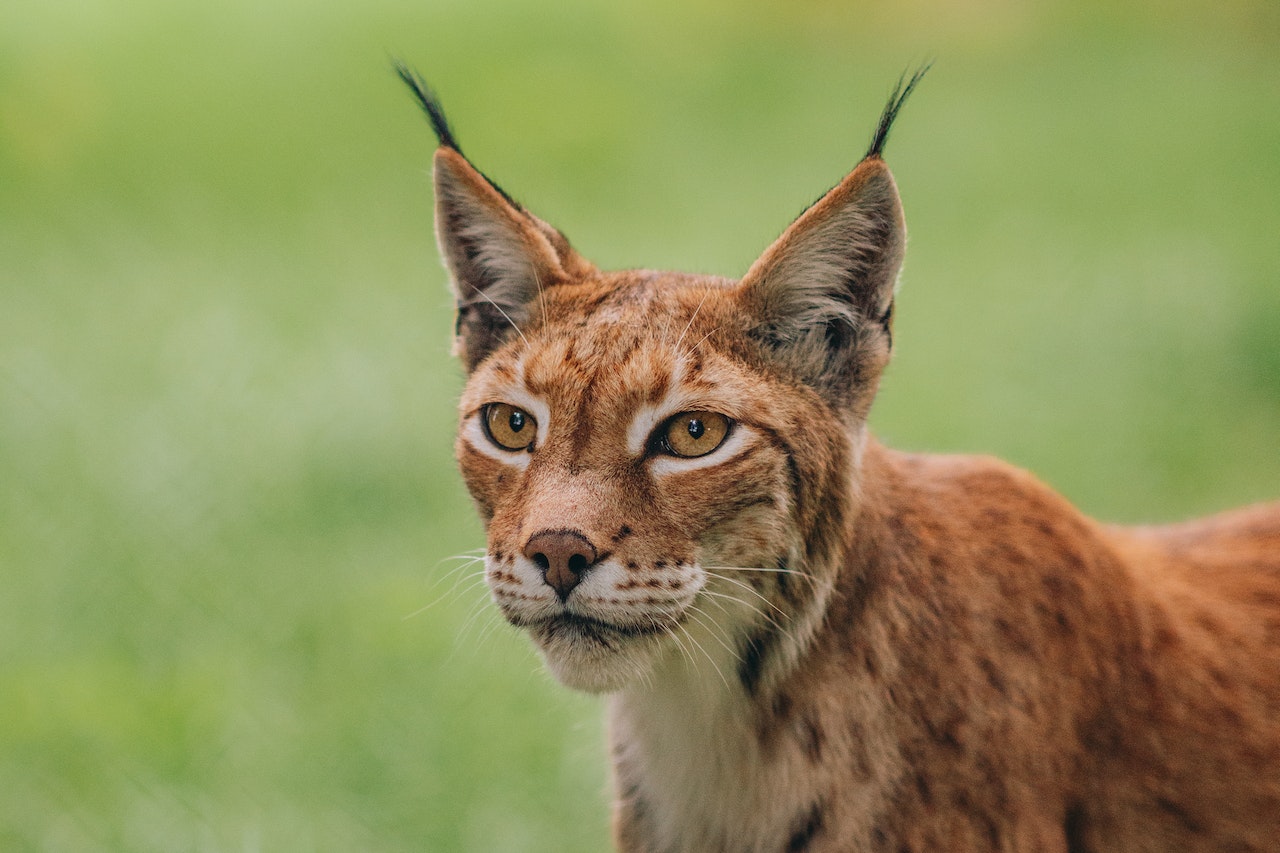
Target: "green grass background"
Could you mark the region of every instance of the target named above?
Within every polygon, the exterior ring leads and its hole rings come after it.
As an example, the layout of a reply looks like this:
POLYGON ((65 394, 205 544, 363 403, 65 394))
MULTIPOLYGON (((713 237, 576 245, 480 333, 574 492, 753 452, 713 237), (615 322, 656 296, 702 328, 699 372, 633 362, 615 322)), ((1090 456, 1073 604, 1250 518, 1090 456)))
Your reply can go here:
POLYGON ((388 67, 391 53, 415 62, 443 95, 463 145, 479 165, 605 267, 640 265, 738 275, 805 204, 853 167, 898 72, 928 56, 938 63, 900 118, 889 147, 912 233, 898 315, 898 350, 872 421, 881 438, 902 448, 993 452, 1033 469, 1092 514, 1124 521, 1172 519, 1280 495, 1280 7, 1272 0, 829 2, 431 0, 159 2, 155 0, 9 0, 0 7, 0 849, 18 851, 594 851, 607 846, 607 794, 598 701, 554 686, 523 641, 493 616, 471 566, 447 559, 484 543, 450 459, 459 370, 449 357, 450 303, 431 236, 430 132, 388 67))

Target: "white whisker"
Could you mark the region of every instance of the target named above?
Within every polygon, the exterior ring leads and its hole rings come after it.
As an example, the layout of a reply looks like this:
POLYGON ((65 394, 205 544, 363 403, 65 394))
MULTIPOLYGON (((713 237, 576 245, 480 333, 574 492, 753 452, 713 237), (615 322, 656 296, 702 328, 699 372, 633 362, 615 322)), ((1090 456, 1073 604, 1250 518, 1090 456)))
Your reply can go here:
POLYGON ((737 579, 721 575, 717 575, 720 579, 738 586, 754 595, 784 618, 787 618, 788 614, 750 585, 737 579))
POLYGON ((426 605, 402 617, 403 620, 415 618, 445 601, 453 602, 484 584, 485 570, 470 572, 459 575, 456 573, 465 566, 453 570, 433 584, 433 589, 452 575, 456 575, 450 588, 436 597, 426 605))
MULTIPOLYGON (((693 645, 699 650, 712 666, 727 689, 731 689, 728 681, 714 659, 689 631, 685 625, 682 624, 678 626, 680 630, 693 645)), ((694 663, 691 658, 690 663, 694 663)))
POLYGON ((472 605, 471 611, 463 625, 456 633, 455 648, 465 644, 474 647, 475 644, 467 643, 468 635, 480 618, 492 616, 494 612, 493 608, 489 607, 487 600, 480 600, 472 605))
POLYGON ((729 601, 747 608, 751 612, 765 621, 779 631, 785 630, 783 624, 766 612, 749 601, 724 593, 711 591, 703 589, 700 594, 706 595, 710 601, 727 614, 731 612, 719 600, 729 601))
POLYGON ((526 349, 530 348, 528 340, 516 324, 503 308, 484 291, 478 288, 474 288, 477 292, 496 308, 518 334, 525 345, 526 349))
POLYGON ((767 573, 790 574, 804 577, 811 580, 813 579, 811 575, 806 572, 800 570, 788 568, 782 568, 723 566, 713 566, 703 566, 702 569, 709 571, 734 571, 767 573))
MULTIPOLYGON (((488 622, 480 630, 474 644, 477 647, 482 647, 503 625, 508 624, 504 619, 495 618, 488 618, 488 622)), ((493 609, 485 608, 490 617, 493 615, 493 609)))
POLYGON ((693 313, 673 348, 679 351, 682 342, 689 329, 692 325, 698 314, 712 291, 712 288, 707 288, 704 292, 702 299, 693 313))
POLYGON ((690 665, 695 664, 691 653, 689 650, 680 639, 678 634, 674 631, 669 633, 669 635, 676 644, 684 658, 688 661, 690 665))
POLYGON ((544 290, 535 265, 530 260, 529 267, 534 279, 539 302, 539 306, 542 320, 545 324, 547 316, 547 311, 544 290))
POLYGON ((690 353, 696 351, 699 346, 715 333, 721 329, 717 326, 703 336, 699 341, 689 348, 690 353))
POLYGON ((717 626, 714 619, 699 608, 695 606, 691 606, 688 611, 689 615, 699 623, 719 644, 727 652, 738 662, 741 663, 741 658, 737 651, 730 647, 721 636, 719 632, 715 630, 717 626), (702 619, 701 616, 705 616, 709 620, 710 624, 702 619))

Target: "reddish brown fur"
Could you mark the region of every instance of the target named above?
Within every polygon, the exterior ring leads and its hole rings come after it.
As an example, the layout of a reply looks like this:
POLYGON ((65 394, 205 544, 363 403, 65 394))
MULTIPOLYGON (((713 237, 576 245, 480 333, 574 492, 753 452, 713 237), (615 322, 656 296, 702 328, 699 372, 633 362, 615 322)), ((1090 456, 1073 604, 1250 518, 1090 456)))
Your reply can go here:
POLYGON ((905 232, 892 176, 877 156, 869 158, 792 226, 740 282, 646 271, 602 273, 578 256, 561 236, 493 191, 456 151, 442 148, 436 162, 441 242, 460 304, 459 346, 470 372, 457 448, 462 471, 489 531, 489 584, 506 617, 533 636, 556 675, 572 686, 609 694, 618 848, 627 851, 1238 851, 1280 850, 1280 503, 1255 507, 1188 524, 1131 529, 1096 524, 1026 473, 989 458, 901 455, 867 437, 864 421, 890 350, 888 323, 905 232), (677 459, 658 442, 664 417, 684 411, 719 413, 735 424, 722 446, 702 458, 677 459), (531 542, 588 542, 595 562, 552 593, 531 542), (484 432, 481 413, 494 402, 517 406, 536 423, 529 448, 501 449, 484 432))

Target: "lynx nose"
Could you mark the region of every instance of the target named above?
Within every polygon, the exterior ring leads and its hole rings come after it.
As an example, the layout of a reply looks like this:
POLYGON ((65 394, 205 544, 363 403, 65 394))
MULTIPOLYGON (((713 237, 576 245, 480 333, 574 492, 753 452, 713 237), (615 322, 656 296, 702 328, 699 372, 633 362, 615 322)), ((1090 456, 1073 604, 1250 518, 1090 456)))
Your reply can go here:
POLYGON ((585 536, 573 530, 551 530, 541 532, 530 538, 522 552, 542 570, 545 582, 555 590, 563 602, 597 559, 596 549, 585 536))

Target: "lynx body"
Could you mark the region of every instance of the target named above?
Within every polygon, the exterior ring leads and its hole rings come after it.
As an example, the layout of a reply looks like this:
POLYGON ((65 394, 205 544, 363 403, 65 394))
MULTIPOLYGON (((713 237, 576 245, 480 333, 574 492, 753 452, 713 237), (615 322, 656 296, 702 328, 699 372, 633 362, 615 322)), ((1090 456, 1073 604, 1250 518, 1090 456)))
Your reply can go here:
POLYGON ((865 419, 891 351, 893 298, 906 235, 898 193, 881 153, 890 123, 918 76, 891 98, 866 158, 799 218, 739 281, 649 271, 601 272, 574 251, 563 236, 511 200, 464 159, 430 91, 403 68, 442 140, 435 157, 438 235, 459 306, 457 348, 468 373, 456 450, 461 470, 488 531, 486 574, 495 603, 511 623, 527 631, 557 678, 571 687, 608 694, 618 849, 654 853, 701 851, 1280 851, 1280 503, 1181 525, 1130 530, 1097 524, 1026 473, 992 459, 909 455, 888 450, 866 434, 865 419))

